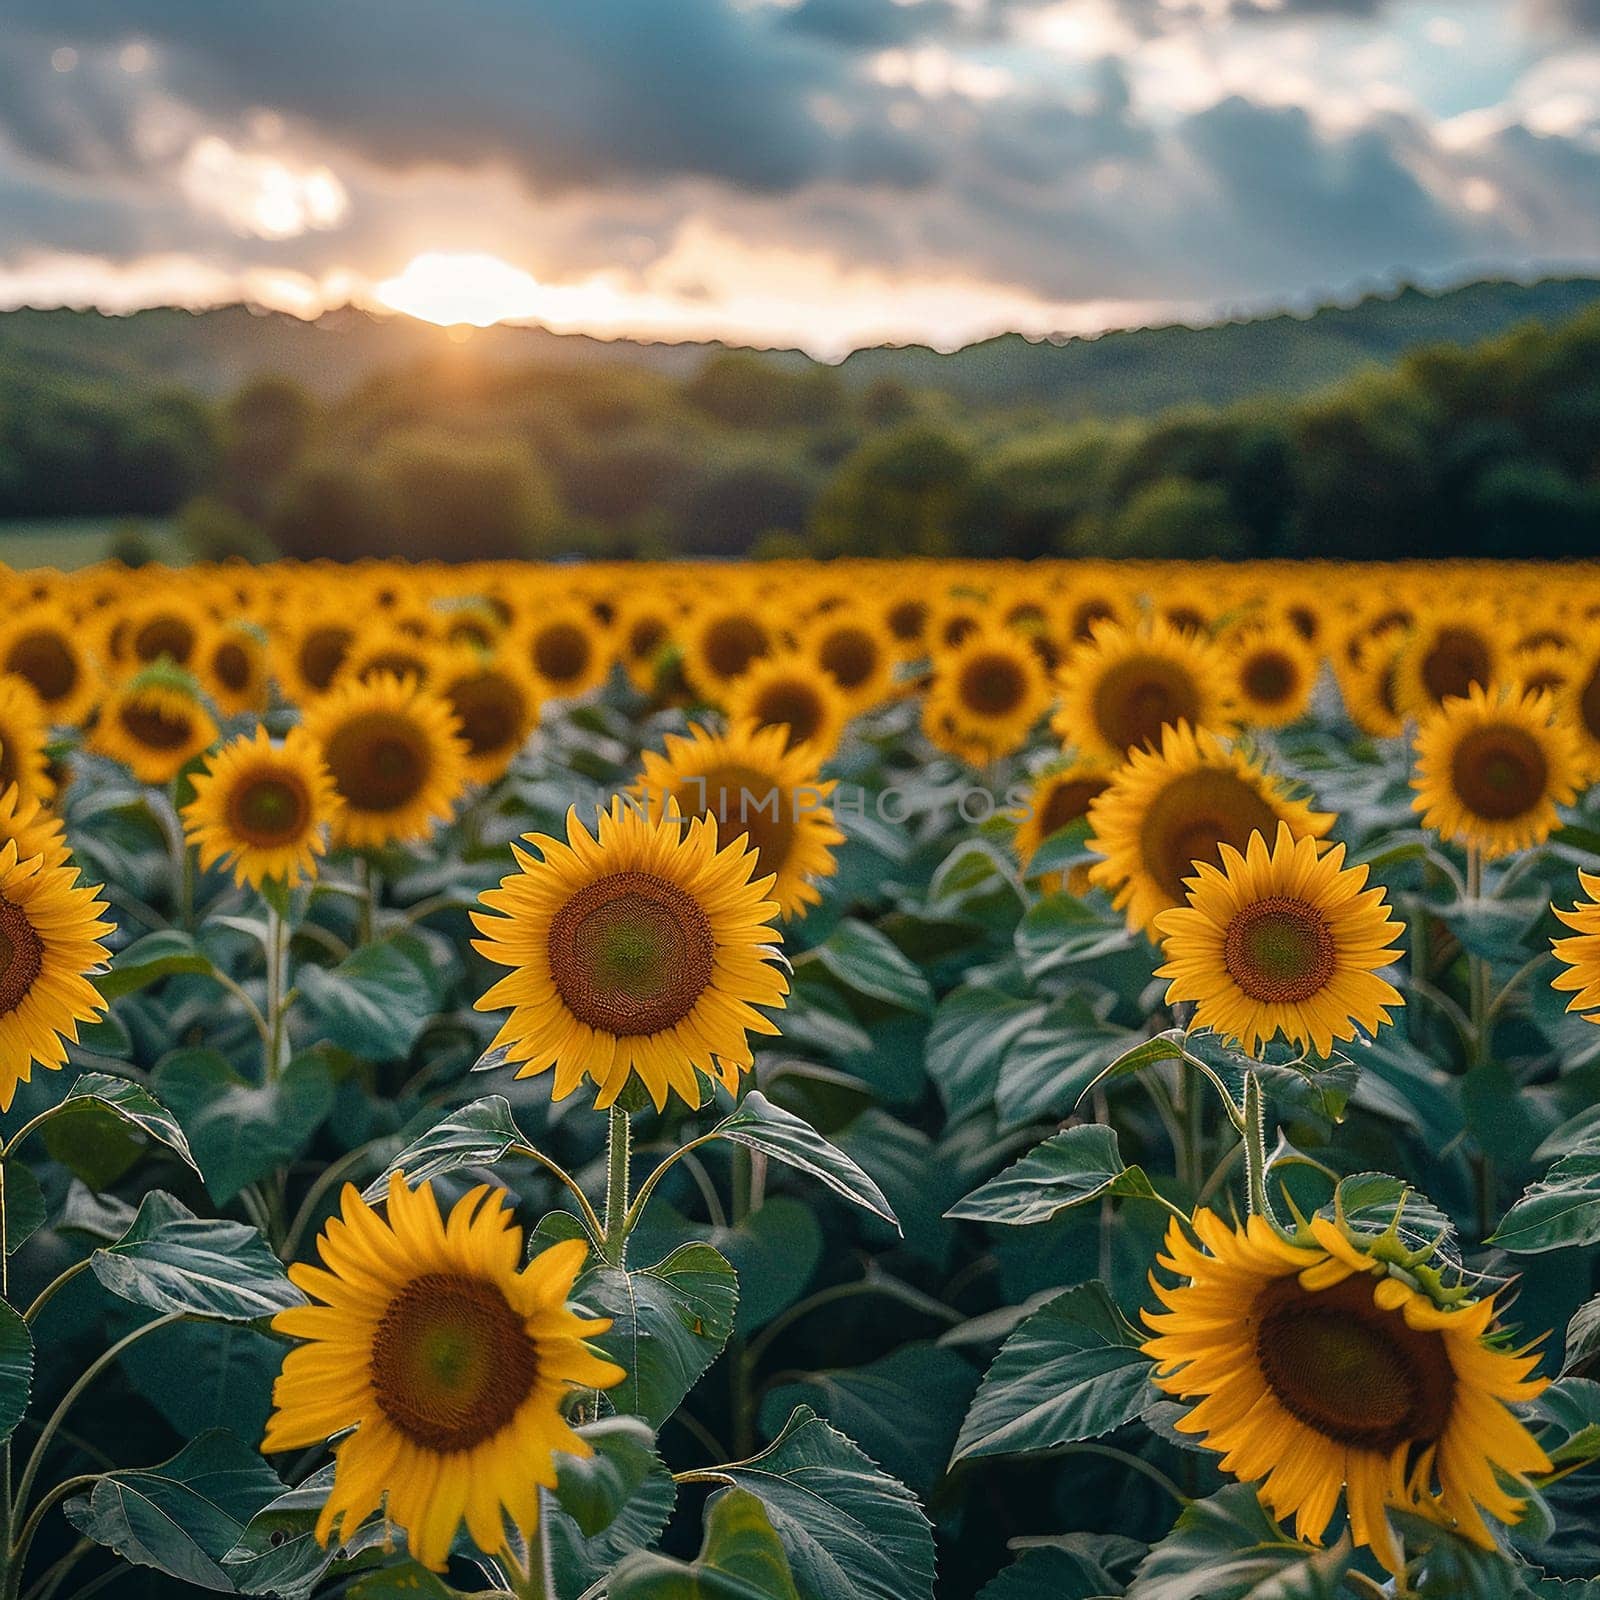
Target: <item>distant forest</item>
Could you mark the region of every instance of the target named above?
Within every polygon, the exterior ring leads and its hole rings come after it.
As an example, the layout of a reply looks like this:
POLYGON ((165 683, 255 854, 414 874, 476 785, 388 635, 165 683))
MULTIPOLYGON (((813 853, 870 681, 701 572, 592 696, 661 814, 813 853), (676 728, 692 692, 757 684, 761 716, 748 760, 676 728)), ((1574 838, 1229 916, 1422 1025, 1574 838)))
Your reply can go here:
POLYGON ((789 353, 612 343, 500 327, 453 340, 441 330, 344 313, 316 325, 244 311, 144 313, 121 319, 58 311, 0 314, 0 519, 175 518, 187 549, 202 557, 411 555, 420 558, 962 554, 994 556, 1568 556, 1600 554, 1600 283, 1575 279, 1536 285, 1482 284, 1439 296, 1415 291, 1313 316, 1133 332, 1056 345, 1001 338, 948 356, 917 349, 870 349, 832 367, 789 353))

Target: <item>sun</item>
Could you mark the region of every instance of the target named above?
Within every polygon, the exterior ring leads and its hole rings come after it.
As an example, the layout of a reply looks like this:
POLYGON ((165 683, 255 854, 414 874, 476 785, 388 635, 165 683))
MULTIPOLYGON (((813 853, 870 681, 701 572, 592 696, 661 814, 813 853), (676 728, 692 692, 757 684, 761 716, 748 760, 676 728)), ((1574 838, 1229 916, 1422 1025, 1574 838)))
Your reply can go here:
POLYGON ((438 325, 486 327, 499 322, 531 319, 537 315, 546 292, 535 277, 494 255, 478 252, 426 252, 413 258, 398 276, 379 282, 373 291, 380 305, 438 325))

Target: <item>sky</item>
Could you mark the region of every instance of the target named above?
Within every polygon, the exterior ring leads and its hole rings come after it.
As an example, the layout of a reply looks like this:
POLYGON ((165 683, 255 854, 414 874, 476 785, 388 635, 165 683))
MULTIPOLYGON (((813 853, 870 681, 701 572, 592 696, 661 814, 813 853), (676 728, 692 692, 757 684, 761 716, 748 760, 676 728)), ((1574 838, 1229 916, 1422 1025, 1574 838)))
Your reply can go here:
POLYGON ((1393 285, 1600 269, 1600 0, 251 0, 7 0, 0 32, 0 306, 255 303, 308 317, 345 303, 448 323, 531 319, 560 331, 802 347, 828 358, 882 340, 953 347, 1002 330, 1058 335, 1346 300, 1393 285))

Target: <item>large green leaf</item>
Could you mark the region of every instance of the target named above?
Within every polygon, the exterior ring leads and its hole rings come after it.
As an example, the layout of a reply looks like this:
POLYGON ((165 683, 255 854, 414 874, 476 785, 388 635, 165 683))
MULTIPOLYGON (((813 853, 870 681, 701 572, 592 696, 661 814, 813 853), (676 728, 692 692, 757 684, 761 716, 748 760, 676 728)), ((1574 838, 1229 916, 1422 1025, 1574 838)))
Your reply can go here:
POLYGON ((657 1265, 636 1271, 595 1265, 578 1280, 573 1297, 614 1322, 609 1331, 592 1341, 623 1368, 626 1378, 606 1393, 617 1411, 641 1417, 658 1430, 717 1356, 731 1333, 738 1296, 736 1275, 726 1259, 710 1245, 696 1242, 679 1247, 657 1265))
POLYGON ((1064 894, 1051 894, 1041 899, 1026 914, 1016 933, 1016 950, 1028 979, 1034 981, 1062 967, 1098 961, 1107 956, 1133 948, 1135 940, 1120 916, 1102 911, 1092 903, 1064 894))
POLYGON ((315 1537, 315 1524, 334 1482, 336 1467, 329 1463, 299 1485, 282 1493, 255 1512, 220 1563, 239 1593, 276 1595, 282 1600, 308 1600, 325 1573, 337 1561, 347 1561, 364 1552, 382 1549, 392 1537, 382 1518, 376 1515, 342 1540, 325 1547, 315 1537))
POLYGON ((867 923, 847 918, 811 953, 824 970, 846 990, 899 1009, 925 1014, 932 1009, 932 994, 927 978, 886 936, 867 923))
POLYGON ((118 1242, 93 1252, 90 1267, 103 1286, 119 1297, 164 1313, 178 1312, 235 1321, 256 1320, 304 1302, 305 1297, 289 1280, 281 1264, 256 1229, 237 1222, 197 1217, 165 1191, 147 1193, 131 1227, 118 1242))
POLYGON ((0 1164, 0 1236, 6 1256, 14 1254, 43 1223, 46 1215, 46 1205, 43 1193, 31 1170, 17 1158, 0 1164))
POLYGON ((753 1494, 731 1488, 713 1497, 707 1508, 704 1540, 699 1558, 687 1564, 657 1553, 634 1553, 619 1566, 607 1585, 608 1600, 802 1600, 785 1554, 762 1502, 753 1494))
POLYGON ((515 1150, 528 1148, 528 1141, 517 1126, 509 1102, 499 1094, 483 1097, 447 1115, 400 1151, 365 1192, 369 1201, 386 1193, 390 1174, 402 1170, 411 1184, 433 1179, 467 1166, 492 1166, 515 1150))
POLYGON ((96 1107, 171 1149, 193 1170, 200 1172, 185 1134, 177 1119, 147 1090, 132 1080, 98 1072, 85 1072, 76 1079, 68 1094, 55 1110, 51 1123, 59 1123, 68 1113, 81 1108, 96 1107))
POLYGON ((194 1437, 210 1428, 224 1428, 248 1440, 260 1439, 271 1407, 271 1390, 282 1364, 285 1348, 283 1340, 247 1323, 209 1319, 174 1322, 144 1337, 124 1350, 119 1360, 133 1388, 160 1412, 182 1437, 194 1437))
POLYGON ((404 1059, 436 1009, 437 998, 427 946, 414 934, 399 934, 361 947, 333 969, 303 966, 295 978, 318 1036, 365 1060, 404 1059))
POLYGON ((788 1558, 798 1591, 807 1600, 932 1600, 935 1568, 932 1528, 908 1489, 882 1471, 848 1439, 801 1406, 766 1451, 747 1461, 710 1470, 705 1474, 751 1492, 761 1500, 788 1558))
POLYGON ((28 1323, 7 1301, 0 1299, 0 1442, 9 1439, 25 1415, 31 1394, 34 1369, 34 1347, 28 1323))
POLYGON ((1500 1548, 1485 1549, 1423 1517, 1408 1513, 1390 1512, 1391 1520, 1404 1542, 1408 1555, 1422 1558, 1410 1584, 1418 1600, 1524 1600, 1529 1592, 1522 1578, 1537 1575, 1516 1563, 1500 1548))
POLYGON ((1556 1468, 1600 1461, 1600 1382, 1570 1376, 1559 1379, 1545 1390, 1536 1403, 1537 1415, 1549 1425, 1540 1432, 1539 1442, 1556 1468))
MULTIPOLYGON (((579 1600, 632 1553, 649 1548, 658 1540, 672 1515, 678 1490, 672 1476, 654 1455, 648 1471, 603 1530, 588 1537, 553 1495, 542 1495, 542 1516, 545 1542, 554 1579, 553 1600, 579 1600)), ((563 1461, 561 1467, 563 1482, 571 1462, 563 1461)))
POLYGON ((234 1584, 220 1563, 234 1549, 251 1518, 282 1493, 282 1484, 256 1451, 228 1433, 215 1431, 202 1435, 161 1466, 112 1472, 100 1476, 89 1495, 68 1501, 65 1516, 79 1532, 136 1565, 156 1568, 176 1579, 208 1590, 234 1592, 234 1584))
POLYGON ((245 1189, 299 1155, 333 1107, 334 1087, 328 1060, 316 1053, 304 1054, 289 1063, 276 1081, 258 1086, 241 1078, 217 1051, 199 1048, 171 1053, 158 1064, 153 1075, 153 1088, 182 1124, 211 1196, 223 1206, 245 1189))
POLYGON ((1096 1600, 1121 1593, 1121 1586, 1095 1562, 1079 1552, 1048 1545, 1026 1549, 1015 1562, 981 1590, 976 1600, 1096 1600))
POLYGON ((1491 1241, 1512 1253, 1532 1254, 1567 1247, 1587 1246, 1600 1241, 1600 1133, 1582 1141, 1552 1166, 1544 1179, 1530 1186, 1506 1215, 1491 1241))
POLYGON ((1584 1304, 1571 1318, 1566 1333, 1562 1373, 1570 1373, 1590 1365, 1600 1358, 1600 1296, 1584 1304))
POLYGON ((556 1498, 587 1538, 591 1538, 609 1527, 657 1463, 652 1430, 637 1417, 616 1415, 582 1426, 577 1431, 593 1452, 588 1457, 562 1456, 556 1498))
POLYGON ((1101 1124, 1085 1124, 1056 1134, 946 1212, 949 1217, 1003 1224, 1025 1225, 1049 1220, 1064 1210, 1107 1197, 1150 1198, 1156 1193, 1143 1171, 1121 1162, 1116 1131, 1101 1124))
POLYGON ((1343 1577, 1351 1567, 1352 1553, 1347 1540, 1321 1550, 1292 1539, 1268 1517, 1251 1485, 1233 1484, 1208 1499, 1186 1506, 1171 1533, 1150 1551, 1126 1592, 1127 1600, 1279 1600, 1332 1600, 1343 1593, 1343 1577))
POLYGON ((1107 1433, 1137 1417, 1156 1397, 1149 1383, 1150 1360, 1138 1349, 1142 1338, 1117 1309, 1104 1285, 1096 1282, 1073 1287, 1046 1303, 1021 1322, 1006 1341, 982 1383, 960 1433, 954 1459, 1038 1451, 1107 1433))
POLYGON ((1052 1006, 1039 1023, 1015 1037, 1002 1059, 996 1097, 1003 1129, 1067 1116, 1108 1065, 1124 1056, 1131 1036, 1127 1029, 1105 1021, 1085 998, 1074 994, 1052 1006))
POLYGON ((211 974, 216 970, 211 958, 202 951, 191 935, 175 928, 147 934, 113 956, 109 969, 96 977, 95 982, 102 995, 109 1001, 137 991, 166 977, 181 974, 211 974))
POLYGON ((767 1100, 759 1091, 750 1091, 732 1114, 717 1124, 711 1134, 764 1153, 771 1158, 807 1172, 846 1199, 878 1215, 898 1229, 897 1217, 880 1189, 851 1158, 830 1143, 805 1120, 767 1100))
POLYGON ((1018 999, 994 989, 976 986, 957 989, 939 1003, 926 1042, 926 1067, 939 1092, 952 1125, 992 1105, 998 1085, 1001 1060, 1015 1039, 1039 1022, 1046 1010, 1044 1003, 1033 999, 1018 999))

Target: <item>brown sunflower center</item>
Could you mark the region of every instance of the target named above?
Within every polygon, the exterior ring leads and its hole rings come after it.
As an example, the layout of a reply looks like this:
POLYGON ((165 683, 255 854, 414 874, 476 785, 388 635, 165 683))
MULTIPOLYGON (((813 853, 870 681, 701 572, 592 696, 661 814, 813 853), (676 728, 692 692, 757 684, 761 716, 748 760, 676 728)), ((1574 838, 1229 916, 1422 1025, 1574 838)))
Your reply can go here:
POLYGON ((647 616, 636 619, 630 626, 627 637, 630 657, 637 661, 646 661, 654 657, 668 637, 668 629, 664 621, 657 617, 647 616))
POLYGON ((576 682, 587 672, 591 661, 592 647, 589 634, 577 623, 557 622, 541 628, 534 638, 532 652, 533 663, 537 671, 550 682, 560 684, 576 682))
POLYGON ((673 793, 682 814, 714 817, 719 844, 726 844, 746 833, 759 858, 754 877, 781 871, 795 843, 794 798, 779 787, 770 775, 736 763, 711 768, 702 777, 684 782, 673 793))
POLYGON ((49 629, 35 629, 21 635, 14 641, 5 659, 5 670, 16 673, 29 681, 47 706, 74 693, 80 680, 81 671, 78 656, 56 631, 49 629))
POLYGON ((512 681, 492 671, 457 681, 446 691, 472 755, 477 756, 498 754, 521 743, 526 721, 527 707, 522 693, 512 681))
POLYGON ((1476 631, 1466 628, 1449 627, 1440 630, 1421 661, 1421 679, 1426 692, 1436 704, 1449 697, 1465 697, 1474 683, 1487 684, 1491 673, 1492 663, 1488 645, 1476 631))
POLYGON ((193 626, 183 618, 172 616, 158 616, 143 624, 136 632, 133 642, 134 653, 141 661, 152 662, 165 655, 181 665, 188 662, 197 638, 193 626))
POLYGON ((961 701, 968 710, 981 716, 999 718, 1017 712, 1026 694, 1027 680, 1022 666, 1010 655, 992 651, 981 651, 962 666, 958 684, 961 701))
POLYGON ((576 893, 553 918, 547 947, 553 981, 568 1009, 582 1022, 595 1029, 620 1036, 649 1035, 669 1029, 687 1017, 712 981, 715 947, 710 921, 700 903, 681 887, 651 874, 627 870, 597 880, 576 893))
POLYGON ((1385 1312, 1374 1306, 1372 1280, 1361 1274, 1325 1291, 1307 1292, 1293 1276, 1276 1280, 1256 1300, 1256 1355, 1267 1384, 1283 1408, 1322 1435, 1348 1447, 1386 1453, 1407 1442, 1429 1443, 1440 1437, 1449 1419, 1455 1384, 1454 1371, 1441 1335, 1409 1328, 1399 1312, 1385 1312))
POLYGON ((1226 842, 1243 852, 1255 831, 1270 839, 1276 833, 1277 813, 1256 789, 1230 770, 1207 767, 1173 778, 1152 798, 1140 827, 1141 860, 1172 905, 1183 905, 1186 896, 1185 879, 1193 875, 1195 861, 1219 864, 1220 844, 1226 842))
POLYGON ((1199 723, 1199 692, 1192 676, 1180 663, 1156 657, 1137 657, 1111 666, 1096 684, 1093 702, 1094 719, 1106 740, 1120 750, 1136 750, 1158 742, 1162 729, 1184 719, 1192 724, 1199 723))
POLYGON ((707 663, 719 678, 730 679, 741 675, 754 660, 766 654, 769 647, 769 639, 764 629, 754 619, 739 616, 717 618, 706 630, 702 638, 702 647, 707 663))
POLYGON ((317 690, 326 690, 343 663, 354 637, 353 629, 338 625, 326 625, 312 628, 301 641, 298 653, 299 670, 306 683, 317 690))
POLYGON ((410 679, 420 683, 425 682, 429 674, 427 660, 419 653, 401 648, 384 648, 367 657, 361 666, 360 679, 368 683, 384 673, 403 680, 410 679))
POLYGON ((823 702, 814 689, 799 680, 782 680, 766 686, 755 699, 752 709, 757 720, 765 726, 787 726, 789 746, 814 738, 821 727, 824 715, 823 702))
POLYGON ((1507 725, 1493 725, 1469 731, 1458 743, 1451 757, 1451 783, 1462 804, 1475 816, 1492 821, 1509 821, 1534 809, 1545 799, 1549 775, 1549 762, 1537 738, 1529 730, 1507 725))
POLYGON ((896 602, 886 612, 886 621, 891 631, 897 639, 907 642, 914 642, 920 640, 926 627, 928 618, 928 607, 925 601, 913 597, 896 602))
POLYGON ((27 998, 43 967, 44 946, 22 907, 0 895, 0 1015, 9 1015, 27 998))
POLYGON ((1109 786, 1109 778, 1088 778, 1064 781, 1054 786, 1047 795, 1040 813, 1041 838, 1046 838, 1086 815, 1090 803, 1109 786))
POLYGON ((218 681, 227 689, 235 693, 242 692, 250 686, 252 672, 251 656, 244 646, 236 641, 228 641, 219 646, 212 658, 213 670, 218 681))
POLYGON ((387 813, 404 807, 421 792, 430 771, 430 747, 425 732, 406 717, 381 709, 355 715, 334 730, 323 749, 324 759, 340 796, 357 810, 387 813))
POLYGON ((831 630, 821 641, 817 652, 819 664, 846 690, 856 689, 872 677, 878 666, 879 656, 876 640, 863 628, 841 627, 831 630))
POLYGON ((118 711, 119 723, 132 740, 144 748, 160 751, 173 751, 181 749, 192 739, 194 729, 192 720, 186 712, 150 702, 134 702, 122 705, 118 711))
POLYGON ((238 785, 228 797, 227 812, 230 831, 238 838, 257 848, 270 848, 294 842, 303 836, 311 821, 311 796, 299 775, 285 770, 260 773, 238 785))
POLYGON ((1600 741, 1600 666, 1597 666, 1585 682, 1578 696, 1578 707, 1581 720, 1590 740, 1600 741))
POLYGON ((414 1279, 391 1300, 374 1334, 369 1371, 376 1399, 389 1421, 413 1443, 442 1454, 466 1451, 494 1437, 509 1424, 539 1378, 538 1348, 498 1287, 490 1281, 439 1271, 414 1279))
POLYGON ((1247 695, 1258 704, 1275 706, 1289 699, 1299 683, 1295 663, 1282 650, 1262 649, 1253 653, 1246 663, 1240 678, 1247 695))
POLYGON ((1229 974, 1241 990, 1253 1000, 1273 1004, 1297 1004, 1308 1000, 1324 988, 1335 971, 1337 953, 1332 933, 1323 914, 1313 904, 1293 898, 1275 895, 1240 908, 1230 922, 1224 938, 1224 961, 1229 974))

